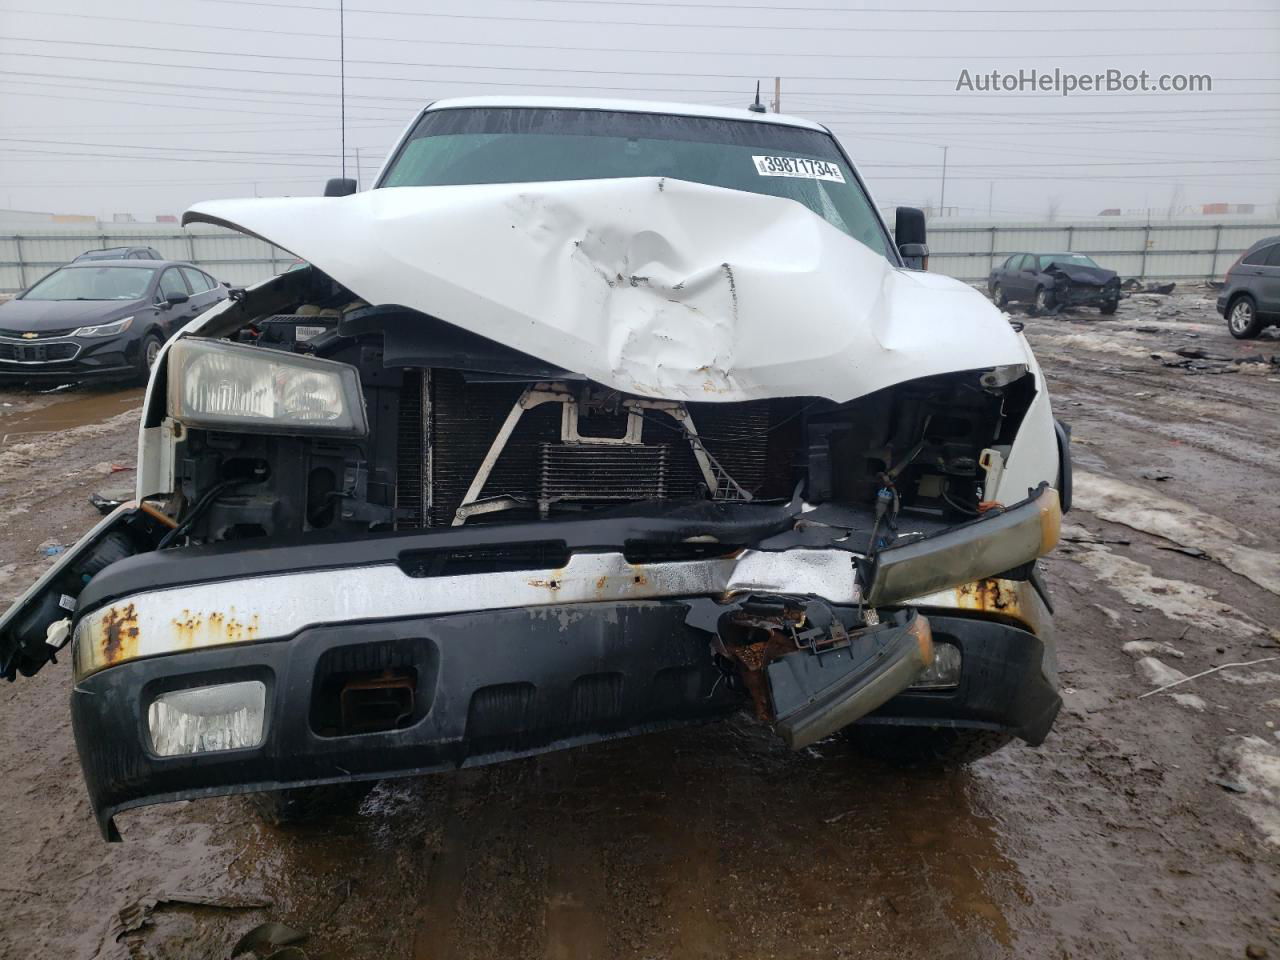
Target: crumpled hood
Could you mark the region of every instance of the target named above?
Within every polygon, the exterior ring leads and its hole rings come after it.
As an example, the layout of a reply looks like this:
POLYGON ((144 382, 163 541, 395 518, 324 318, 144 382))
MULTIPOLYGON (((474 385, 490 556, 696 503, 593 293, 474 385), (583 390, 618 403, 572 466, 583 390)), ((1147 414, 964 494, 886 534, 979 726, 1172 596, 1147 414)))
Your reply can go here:
POLYGON ((900 269, 794 201, 665 178, 378 189, 341 198, 243 199, 198 204, 182 220, 226 226, 260 237, 311 263, 369 303, 407 306, 627 393, 674 400, 735 401, 784 396, 823 396, 840 403, 901 381, 945 372, 1027 362, 1018 336, 986 299, 958 280, 900 269))
POLYGON ((1047 269, 1061 272, 1071 281, 1077 283, 1102 286, 1119 276, 1116 272, 1102 268, 1066 263, 1061 263, 1054 261, 1047 269))

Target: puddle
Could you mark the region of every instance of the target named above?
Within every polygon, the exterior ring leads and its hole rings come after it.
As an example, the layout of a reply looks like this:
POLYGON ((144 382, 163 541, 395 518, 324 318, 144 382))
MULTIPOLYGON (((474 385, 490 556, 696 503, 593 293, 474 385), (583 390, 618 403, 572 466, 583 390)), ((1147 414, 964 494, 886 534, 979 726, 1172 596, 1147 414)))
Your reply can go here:
POLYGON ((83 388, 84 392, 75 391, 64 394, 65 398, 35 409, 8 414, 0 408, 0 448, 33 440, 41 435, 59 432, 104 421, 141 405, 145 391, 143 387, 104 387, 100 388, 83 388))

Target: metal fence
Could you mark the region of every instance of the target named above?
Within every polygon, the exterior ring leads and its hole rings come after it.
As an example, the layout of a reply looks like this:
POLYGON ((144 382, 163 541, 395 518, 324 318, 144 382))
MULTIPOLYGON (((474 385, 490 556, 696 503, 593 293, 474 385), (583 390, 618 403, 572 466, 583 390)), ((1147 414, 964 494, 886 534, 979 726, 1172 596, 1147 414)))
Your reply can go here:
POLYGON ((985 280, 990 270, 1014 253, 1075 252, 1090 255, 1103 266, 1116 271, 1122 276, 1150 280, 1217 280, 1254 241, 1280 233, 1280 222, 1252 219, 1131 221, 1111 217, 1053 223, 999 222, 968 220, 933 220, 929 225, 930 269, 967 281, 985 280))
MULTIPOLYGON (((1217 280, 1243 251, 1258 239, 1280 233, 1280 223, 1253 218, 1138 221, 1104 218, 1046 223, 943 218, 929 223, 930 269, 967 281, 984 280, 991 268, 1013 253, 1073 251, 1088 254, 1123 276, 1155 280, 1217 280)), ((193 262, 232 285, 246 285, 288 268, 295 257, 265 242, 223 229, 201 226, 186 229, 156 225, 102 224, 90 231, 83 225, 22 225, 22 232, 0 229, 0 293, 24 289, 50 271, 88 249, 130 245, 152 245, 168 258, 193 262)))

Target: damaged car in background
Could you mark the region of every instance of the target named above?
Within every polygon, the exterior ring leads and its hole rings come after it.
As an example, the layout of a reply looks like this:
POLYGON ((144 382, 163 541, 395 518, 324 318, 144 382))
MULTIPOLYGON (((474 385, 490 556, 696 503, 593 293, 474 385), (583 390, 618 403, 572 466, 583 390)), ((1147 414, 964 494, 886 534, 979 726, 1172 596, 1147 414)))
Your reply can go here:
POLYGON ((1075 253, 1037 254, 1024 253, 1012 255, 989 273, 987 287, 992 300, 1002 308, 1013 302, 1025 303, 1029 312, 1036 314, 1052 313, 1065 308, 1084 306, 1097 306, 1102 314, 1115 314, 1122 295, 1120 278, 1116 272, 1099 266, 1090 256, 1075 253))
POLYGON ((1049 600, 1035 563, 1054 546, 1071 487, 1067 431, 1052 418, 1044 379, 1023 336, 966 284, 904 266, 927 258, 923 214, 902 207, 892 238, 842 147, 824 127, 801 119, 723 108, 603 101, 480 98, 433 103, 414 119, 368 192, 334 180, 323 197, 200 203, 184 221, 227 226, 274 243, 307 262, 205 312, 166 347, 154 369, 142 412, 136 498, 99 523, 0 619, 0 668, 8 678, 33 674, 70 643, 73 725, 93 810, 110 838, 117 813, 145 803, 249 792, 274 820, 289 819, 386 778, 471 766, 723 716, 746 706, 795 750, 840 731, 883 757, 966 762, 1016 739, 1039 745, 1059 710, 1049 600))

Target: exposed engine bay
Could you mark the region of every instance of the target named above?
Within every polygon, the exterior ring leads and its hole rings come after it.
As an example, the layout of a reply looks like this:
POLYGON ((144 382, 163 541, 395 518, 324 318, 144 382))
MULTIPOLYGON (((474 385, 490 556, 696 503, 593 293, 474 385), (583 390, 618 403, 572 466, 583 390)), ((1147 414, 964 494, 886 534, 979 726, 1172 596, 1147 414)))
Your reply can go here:
POLYGON ((1034 379, 1020 366, 939 375, 899 384, 847 403, 804 397, 726 403, 672 402, 625 395, 404 307, 370 307, 312 267, 307 272, 299 301, 247 322, 232 338, 243 344, 335 360, 358 369, 369 423, 367 438, 309 438, 190 428, 182 430, 174 453, 175 516, 182 519, 186 539, 203 542, 294 536, 322 529, 350 533, 566 517, 638 503, 781 502, 796 498, 883 518, 876 535, 882 545, 911 529, 931 529, 979 515, 1035 392, 1034 379))

